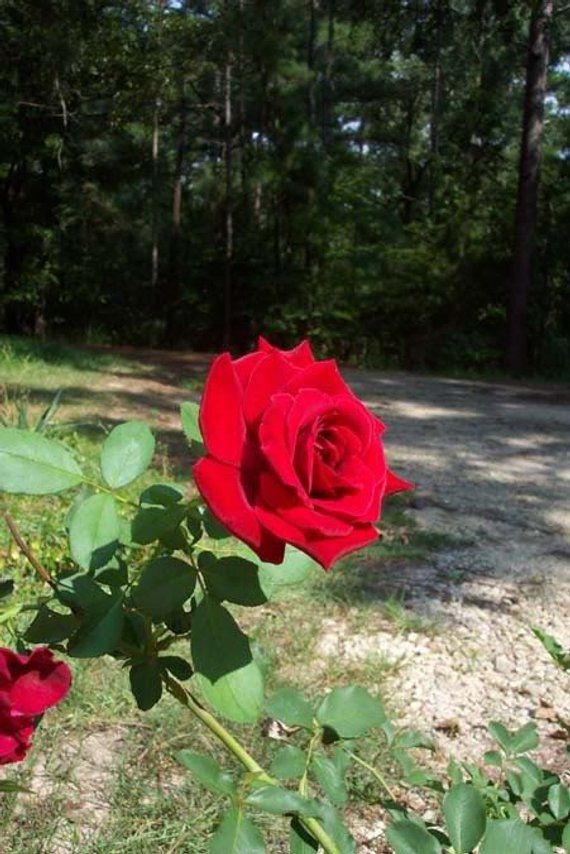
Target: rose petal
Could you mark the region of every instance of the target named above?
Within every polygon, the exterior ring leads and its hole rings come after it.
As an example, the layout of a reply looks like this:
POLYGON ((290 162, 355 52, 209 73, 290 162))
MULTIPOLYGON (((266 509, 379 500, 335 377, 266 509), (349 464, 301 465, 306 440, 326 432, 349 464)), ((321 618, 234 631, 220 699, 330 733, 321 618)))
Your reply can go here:
POLYGON ((288 417, 288 440, 291 448, 295 448, 299 431, 304 427, 312 423, 318 416, 323 414, 330 410, 332 406, 332 398, 318 389, 302 389, 293 397, 293 401, 288 417))
POLYGON ((352 530, 351 534, 345 537, 333 538, 328 537, 320 539, 314 538, 308 539, 305 545, 299 547, 312 557, 327 570, 337 561, 348 554, 361 548, 375 541, 379 536, 377 530, 371 526, 356 527, 352 530))
POLYGON ((337 515, 356 524, 378 520, 380 508, 380 500, 385 480, 385 476, 378 479, 358 457, 350 457, 336 473, 336 484, 342 482, 344 487, 338 490, 330 497, 325 496, 313 497, 315 507, 333 515, 337 515))
POLYGON ((229 354, 224 353, 215 360, 208 375, 200 407, 199 421, 206 448, 212 455, 221 461, 236 465, 240 463, 245 441, 246 431, 242 410, 243 391, 235 373, 229 354))
POLYGON ((415 484, 399 476, 390 470, 388 470, 386 482, 384 490, 384 495, 389 495, 397 492, 409 490, 415 488, 415 484))
POLYGON ((301 371, 290 364, 288 360, 282 356, 279 351, 274 350, 260 361, 251 374, 250 380, 244 394, 243 409, 247 425, 256 425, 260 417, 267 406, 272 396, 283 390, 284 386, 301 371))
POLYGON ((306 493, 293 466, 293 461, 287 434, 287 417, 294 400, 290 395, 276 394, 271 398, 271 402, 262 417, 259 428, 259 437, 261 449, 268 463, 282 481, 302 494, 306 493))
POLYGON ((254 369, 265 356, 264 352, 253 352, 234 360, 232 364, 242 388, 246 388, 254 369))
POLYGON ((315 361, 310 344, 308 340, 304 340, 297 346, 289 350, 281 350, 273 345, 262 336, 258 336, 258 352, 269 353, 277 351, 291 362, 294 366, 303 368, 307 366, 315 361))
POLYGON ((283 560, 284 544, 277 541, 264 530, 245 495, 238 470, 230 466, 208 457, 204 457, 194 466, 193 471, 196 483, 200 492, 214 516, 233 534, 247 543, 265 561, 279 563, 283 560))
POLYGON ((314 363, 315 361, 310 344, 306 339, 290 351, 285 351, 290 361, 296 366, 302 368, 314 363))
POLYGON ((294 393, 302 389, 308 388, 317 389, 322 393, 333 395, 340 395, 344 394, 354 397, 353 393, 343 379, 334 360, 326 360, 315 362, 304 369, 291 378, 283 390, 289 393, 294 393))
POLYGON ((20 675, 16 678, 10 691, 10 698, 12 710, 24 715, 38 715, 60 702, 68 695, 72 680, 70 668, 63 662, 56 661, 50 649, 40 647, 35 649, 30 655, 20 675))

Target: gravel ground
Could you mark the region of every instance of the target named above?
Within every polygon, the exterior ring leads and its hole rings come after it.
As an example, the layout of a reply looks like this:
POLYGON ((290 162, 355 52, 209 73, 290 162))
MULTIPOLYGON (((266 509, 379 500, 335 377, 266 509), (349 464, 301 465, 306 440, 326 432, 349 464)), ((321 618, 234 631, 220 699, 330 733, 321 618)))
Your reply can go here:
POLYGON ((570 646, 570 391, 550 388, 438 379, 399 374, 385 375, 346 372, 353 389, 390 425, 385 439, 392 467, 417 483, 411 513, 421 527, 454 536, 456 543, 411 566, 396 566, 376 579, 379 595, 396 589, 404 594, 407 608, 436 622, 436 633, 407 632, 395 637, 392 632, 374 630, 344 639, 342 625, 326 626, 320 643, 321 653, 355 658, 378 654, 401 662, 392 682, 397 704, 404 710, 402 721, 434 732, 441 762, 451 755, 464 759, 477 759, 490 744, 485 724, 495 718, 515 727, 535 718, 544 740, 538 758, 560 771, 568 770, 568 758, 564 751, 564 723, 570 723, 570 679, 558 671, 529 629, 535 624, 556 636, 566 648, 570 646))

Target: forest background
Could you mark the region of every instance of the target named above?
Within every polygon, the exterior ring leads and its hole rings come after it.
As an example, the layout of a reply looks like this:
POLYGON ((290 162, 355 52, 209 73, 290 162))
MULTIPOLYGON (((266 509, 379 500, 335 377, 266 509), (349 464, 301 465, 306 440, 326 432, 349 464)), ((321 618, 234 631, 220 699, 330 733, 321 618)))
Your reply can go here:
POLYGON ((1 0, 0 5, 0 331, 54 336, 93 342, 244 351, 260 331, 283 346, 310 334, 318 350, 361 365, 487 373, 505 369, 561 379, 570 377, 570 7, 561 0, 206 0, 1 0))

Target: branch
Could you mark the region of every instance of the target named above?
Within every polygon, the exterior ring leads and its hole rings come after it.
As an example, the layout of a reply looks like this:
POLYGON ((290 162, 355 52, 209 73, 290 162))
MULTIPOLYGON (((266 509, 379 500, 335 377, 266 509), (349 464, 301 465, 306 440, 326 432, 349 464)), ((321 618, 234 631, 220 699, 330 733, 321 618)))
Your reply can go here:
POLYGON ((13 539, 22 553, 45 583, 55 590, 57 585, 48 572, 37 559, 32 551, 22 537, 15 523, 8 511, 3 514, 10 533, 13 539))
MULTIPOLYGON (((178 682, 167 674, 163 679, 167 689, 172 696, 194 713, 223 744, 246 769, 256 775, 257 779, 270 785, 277 785, 277 781, 268 775, 257 762, 214 716, 209 712, 178 682)), ((319 842, 326 854, 341 854, 338 848, 317 819, 299 815, 299 819, 312 836, 319 842)))

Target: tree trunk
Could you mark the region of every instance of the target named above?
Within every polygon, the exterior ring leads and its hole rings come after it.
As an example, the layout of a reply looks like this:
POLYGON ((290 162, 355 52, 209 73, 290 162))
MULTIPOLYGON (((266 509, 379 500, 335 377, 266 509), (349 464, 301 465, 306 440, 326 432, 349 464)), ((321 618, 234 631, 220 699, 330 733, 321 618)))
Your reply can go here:
POLYGON ((155 296, 158 282, 159 260, 158 229, 158 165, 159 143, 159 100, 156 99, 153 120, 152 149, 152 220, 151 229, 152 233, 151 264, 151 282, 152 294, 155 296))
POLYGON ((429 195, 428 199, 429 215, 433 216, 435 208, 435 192, 437 180, 439 151, 440 117, 443 77, 441 60, 444 13, 442 0, 436 0, 434 12, 435 20, 435 51, 431 99, 432 97, 430 124, 430 157, 429 180, 429 195))
POLYGON ((232 55, 228 53, 224 77, 224 156, 225 178, 225 246, 224 269, 224 307, 223 330, 223 349, 229 349, 231 342, 232 308, 232 275, 233 253, 233 196, 232 192, 233 174, 232 129, 232 55))
POLYGON ((539 168, 549 56, 549 32, 553 11, 553 0, 538 0, 531 15, 528 46, 517 198, 515 220, 515 235, 511 266, 508 317, 507 366, 512 372, 519 373, 525 370, 527 363, 527 309, 532 276, 532 264, 537 211, 539 168))
POLYGON ((182 289, 180 263, 181 233, 182 195, 182 185, 183 169, 187 136, 187 106, 185 97, 183 95, 180 107, 179 120, 179 127, 176 154, 173 187, 172 216, 168 272, 164 295, 166 314, 166 338, 170 342, 177 337, 179 329, 179 301, 182 289))

